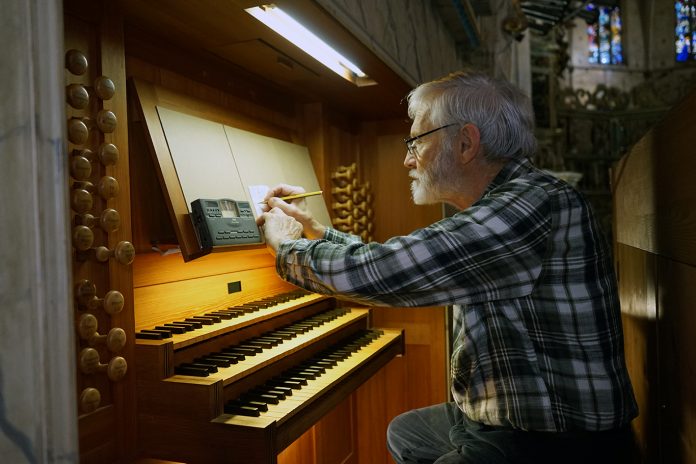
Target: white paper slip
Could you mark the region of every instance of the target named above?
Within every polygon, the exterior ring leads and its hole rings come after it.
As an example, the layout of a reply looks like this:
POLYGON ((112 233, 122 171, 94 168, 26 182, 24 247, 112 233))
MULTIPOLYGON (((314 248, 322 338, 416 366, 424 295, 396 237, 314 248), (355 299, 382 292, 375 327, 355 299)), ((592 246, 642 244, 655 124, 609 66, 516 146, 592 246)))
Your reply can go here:
POLYGON ((256 212, 255 216, 258 217, 263 213, 262 205, 260 203, 264 200, 265 196, 269 189, 268 185, 249 185, 248 187, 250 196, 256 212))

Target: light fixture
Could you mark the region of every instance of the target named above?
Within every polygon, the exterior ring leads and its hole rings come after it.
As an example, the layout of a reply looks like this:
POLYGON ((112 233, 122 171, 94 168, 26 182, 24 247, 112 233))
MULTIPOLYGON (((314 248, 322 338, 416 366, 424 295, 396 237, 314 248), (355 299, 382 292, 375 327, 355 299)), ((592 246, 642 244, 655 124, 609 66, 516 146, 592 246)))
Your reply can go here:
POLYGON ((245 11, 288 40, 318 61, 345 79, 359 86, 377 84, 371 79, 360 69, 349 60, 339 53, 282 10, 273 4, 266 4, 259 6, 245 9, 245 11))

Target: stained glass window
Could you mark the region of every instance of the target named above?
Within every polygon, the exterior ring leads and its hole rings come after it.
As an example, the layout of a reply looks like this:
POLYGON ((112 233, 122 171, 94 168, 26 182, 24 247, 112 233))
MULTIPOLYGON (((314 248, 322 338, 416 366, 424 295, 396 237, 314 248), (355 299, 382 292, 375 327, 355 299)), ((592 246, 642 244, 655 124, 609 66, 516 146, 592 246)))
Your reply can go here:
POLYGON ((696 42, 696 0, 680 0, 675 2, 676 25, 675 32, 675 43, 676 61, 683 62, 696 59, 696 49, 694 42, 696 42))
MULTIPOLYGON (((603 65, 618 64, 623 64, 622 39, 622 24, 619 6, 612 7, 598 6, 591 3, 587 7, 588 11, 596 12, 598 16, 598 22, 587 25, 588 43, 588 58, 590 64, 599 64, 603 65)), ((692 2, 695 0, 687 0, 692 2)))

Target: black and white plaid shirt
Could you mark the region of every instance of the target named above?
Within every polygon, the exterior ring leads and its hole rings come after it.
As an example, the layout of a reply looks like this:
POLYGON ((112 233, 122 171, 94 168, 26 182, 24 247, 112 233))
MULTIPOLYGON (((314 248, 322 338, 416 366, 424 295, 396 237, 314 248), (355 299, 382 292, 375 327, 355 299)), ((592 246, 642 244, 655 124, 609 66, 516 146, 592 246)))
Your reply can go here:
POLYGON ((509 161, 488 187, 481 199, 469 208, 429 226, 382 243, 363 244, 357 237, 328 228, 323 240, 285 241, 278 250, 276 263, 278 274, 289 282, 318 293, 341 296, 372 305, 413 306, 454 305, 455 344, 451 362, 454 399, 470 419, 490 425, 537 431, 606 430, 625 425, 638 413, 625 363, 617 288, 608 246, 584 198, 567 184, 523 161, 509 161))

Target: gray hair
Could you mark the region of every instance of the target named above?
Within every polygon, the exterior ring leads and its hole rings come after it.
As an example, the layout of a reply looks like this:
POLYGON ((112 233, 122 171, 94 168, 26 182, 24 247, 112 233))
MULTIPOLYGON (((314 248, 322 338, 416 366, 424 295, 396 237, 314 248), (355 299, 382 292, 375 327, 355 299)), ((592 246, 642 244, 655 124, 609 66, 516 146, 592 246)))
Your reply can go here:
POLYGON ((452 123, 461 124, 472 123, 479 129, 481 145, 486 159, 495 160, 531 157, 535 152, 537 144, 534 134, 534 113, 529 98, 512 84, 477 71, 461 71, 431 82, 425 83, 412 90, 407 97, 409 117, 414 120, 418 112, 424 112, 423 117, 430 121, 434 127, 452 123))

